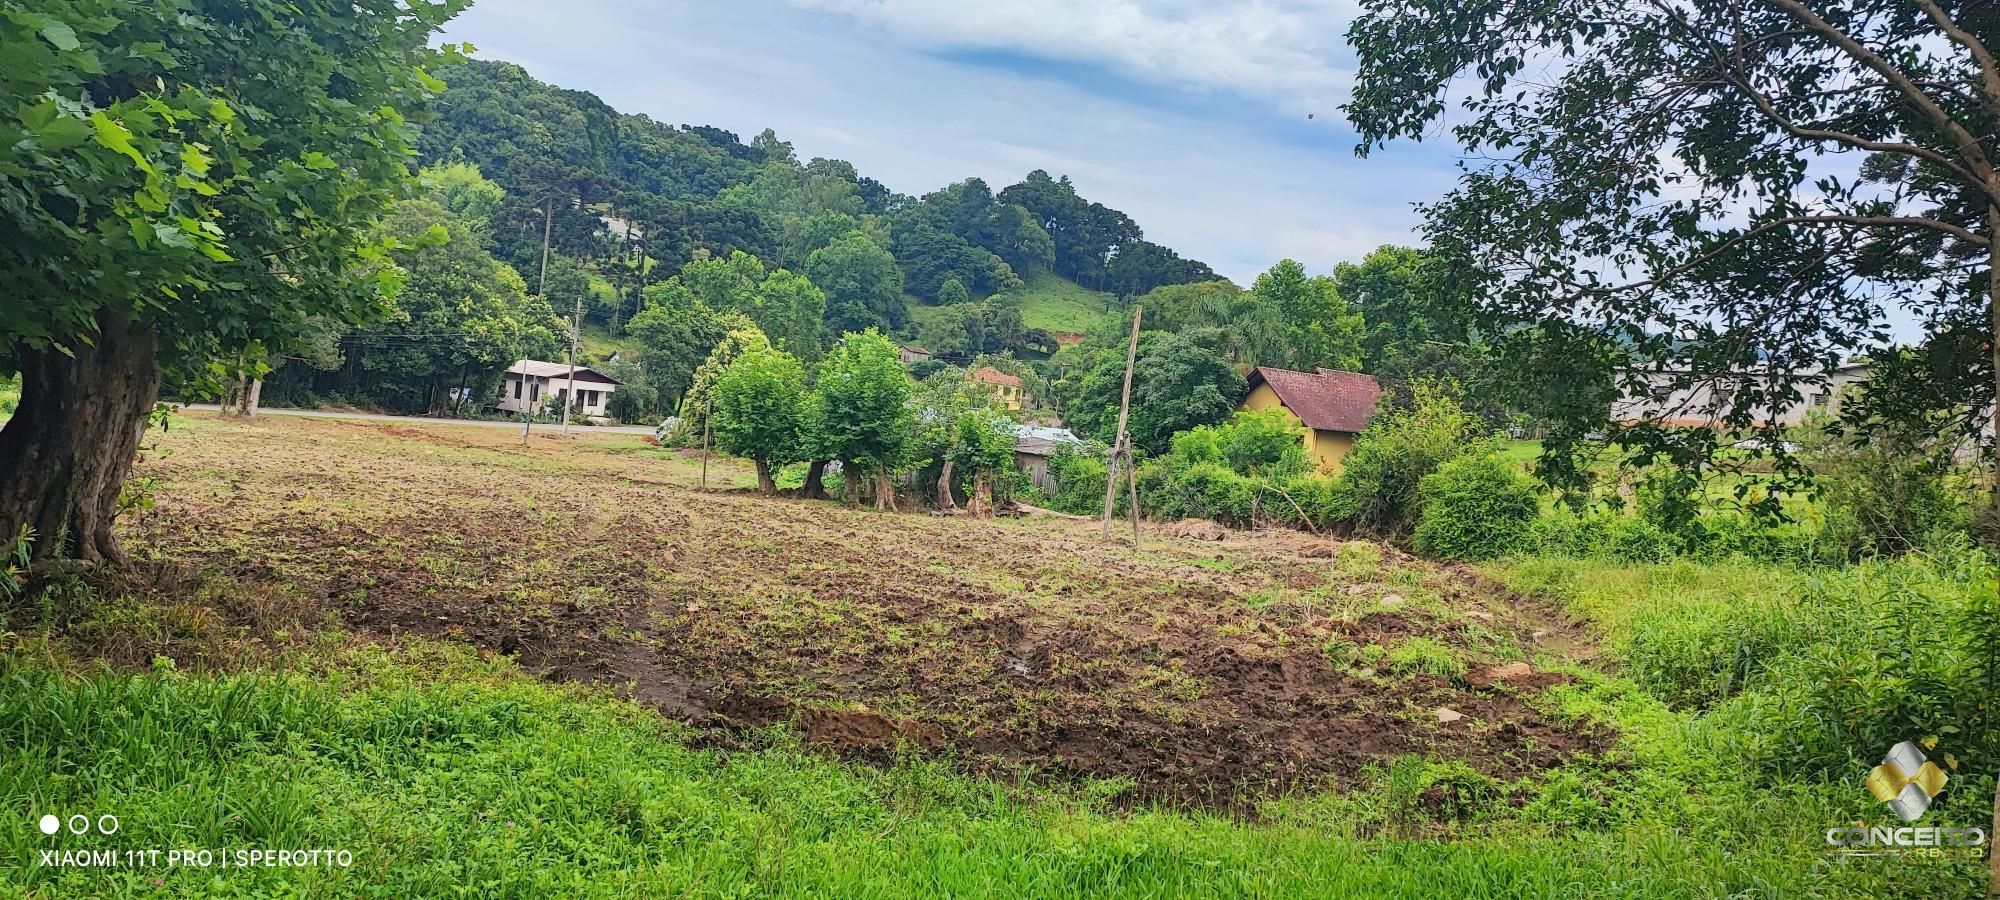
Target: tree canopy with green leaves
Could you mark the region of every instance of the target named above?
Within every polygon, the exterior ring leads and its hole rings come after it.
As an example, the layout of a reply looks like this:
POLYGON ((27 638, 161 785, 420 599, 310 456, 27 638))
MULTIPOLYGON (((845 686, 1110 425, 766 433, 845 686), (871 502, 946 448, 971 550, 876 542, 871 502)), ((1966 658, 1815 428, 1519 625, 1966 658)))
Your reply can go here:
POLYGON ((677 436, 683 439, 698 440, 708 426, 714 398, 714 386, 735 359, 746 353, 772 349, 768 338, 751 323, 735 316, 735 326, 713 346, 692 376, 690 385, 681 398, 678 409, 679 422, 677 436))
POLYGON ((805 446, 808 402, 804 367, 790 354, 766 347, 748 347, 726 366, 715 382, 712 424, 716 445, 725 452, 754 460, 760 491, 768 495, 776 492, 772 468, 800 459, 805 446))
POLYGON ((1471 338, 1467 324, 1470 300, 1452 291, 1442 269, 1427 250, 1411 247, 1383 245, 1367 254, 1360 262, 1337 263, 1330 278, 1336 293, 1361 314, 1365 327, 1361 343, 1364 370, 1374 373, 1395 359, 1421 356, 1435 344, 1462 345, 1471 338))
POLYGON ((521 276, 484 250, 485 221, 472 217, 493 193, 458 173, 434 184, 425 170, 426 197, 396 201, 379 227, 397 248, 389 254, 403 281, 387 317, 348 334, 356 368, 375 376, 369 380, 369 394, 386 408, 411 413, 450 411, 467 403, 482 403, 503 370, 518 358, 543 358, 567 340, 567 325, 544 300, 528 296, 521 276), (466 215, 454 215, 447 202, 468 210, 466 215))
POLYGON ((835 335, 875 328, 884 329, 902 327, 908 315, 902 294, 904 282, 894 256, 858 229, 809 254, 804 273, 824 294, 826 306, 826 333, 835 335))
POLYGON ((1308 371, 1320 367, 1348 371, 1359 370, 1362 360, 1362 343, 1365 325, 1362 315, 1340 296, 1331 277, 1307 275, 1302 265, 1295 260, 1283 259, 1257 278, 1251 291, 1279 315, 1285 330, 1285 366, 1308 371))
POLYGON ((861 471, 881 472, 898 466, 910 428, 911 412, 907 404, 912 388, 900 362, 897 346, 873 329, 846 334, 829 353, 820 368, 816 385, 818 404, 814 456, 842 462, 852 487, 861 471))
MULTIPOLYGON (((1983 5, 1936 0, 1877 0, 1667 3, 1370 0, 1349 33, 1361 67, 1348 115, 1360 132, 1363 152, 1445 128, 1474 164, 1447 197, 1424 207, 1425 235, 1489 320, 1533 326, 1491 332, 1505 361, 1562 392, 1613 379, 1628 397, 1647 389, 1648 375, 1668 375, 1682 387, 1726 378, 1724 423, 1739 429, 1758 425, 1762 410, 1800 402, 1802 388, 1823 387, 1836 365, 1887 340, 1892 315, 1913 319, 1924 332, 1905 380, 1875 385, 1844 413, 1863 428, 1892 395, 1916 398, 1975 440, 1994 407, 2000 280, 1992 276, 2000 223, 2000 171, 1995 168, 1994 124, 2000 121, 1999 23, 1983 5)), ((1564 451, 1605 420, 1608 410, 1572 406, 1557 410, 1546 474, 1566 482, 1583 477, 1564 451)), ((1698 433, 1642 429, 1631 436, 1653 444, 1698 433)))
POLYGON ((0 289, 9 311, 0 322, 0 369, 23 376, 20 407, 0 433, 0 541, 32 529, 36 556, 123 560, 110 523, 163 367, 197 376, 213 361, 282 348, 332 319, 359 322, 382 314, 397 277, 374 221, 411 182, 411 143, 430 91, 443 87, 422 68, 456 54, 429 46, 431 35, 464 5, 457 0, 314 6, 251 0, 40 1, 0 3, 0 95, 12 100, 0 130, 0 289), (356 279, 365 263, 375 278, 356 279))
MULTIPOLYGON (((1177 333, 1142 331, 1133 371, 1132 404, 1128 429, 1134 445, 1151 453, 1166 452, 1175 433, 1225 420, 1245 393, 1245 380, 1217 348, 1224 336, 1211 328, 1177 333)), ((1081 433, 1108 443, 1114 442, 1125 369, 1125 348, 1105 346, 1091 351, 1079 374, 1058 384, 1058 393, 1063 399, 1063 421, 1081 433)))

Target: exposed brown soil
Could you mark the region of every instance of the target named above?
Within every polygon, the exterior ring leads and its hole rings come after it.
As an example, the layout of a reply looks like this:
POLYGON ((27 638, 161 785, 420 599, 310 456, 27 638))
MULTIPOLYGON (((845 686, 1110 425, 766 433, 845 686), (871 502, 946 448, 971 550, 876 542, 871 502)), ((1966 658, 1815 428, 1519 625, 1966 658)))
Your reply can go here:
POLYGON ((1346 783, 1365 766, 1409 752, 1462 760, 1495 776, 1513 777, 1608 747, 1608 732, 1542 717, 1527 700, 1560 677, 1540 670, 1492 679, 1491 670, 1544 647, 1584 648, 1581 629, 1462 568, 1425 564, 1384 547, 1289 532, 1170 538, 1149 527, 1143 551, 1098 539, 1096 524, 1049 517, 986 520, 883 512, 743 493, 747 468, 717 460, 708 493, 692 489, 700 461, 620 436, 530 440, 496 430, 407 427, 269 417, 247 425, 200 420, 167 436, 142 469, 162 482, 155 505, 124 524, 127 542, 140 554, 287 585, 366 634, 414 633, 458 639, 511 656, 548 678, 608 683, 726 743, 750 727, 791 722, 809 743, 852 756, 883 759, 901 747, 953 753, 975 769, 1131 779, 1135 797, 1226 804, 1244 796, 1346 783), (1380 652, 1421 636, 1445 645, 1472 670, 1463 680, 1402 672, 1380 652), (1330 659, 1328 643, 1374 651, 1330 659), (1446 725, 1433 712, 1441 706, 1464 714, 1446 725))

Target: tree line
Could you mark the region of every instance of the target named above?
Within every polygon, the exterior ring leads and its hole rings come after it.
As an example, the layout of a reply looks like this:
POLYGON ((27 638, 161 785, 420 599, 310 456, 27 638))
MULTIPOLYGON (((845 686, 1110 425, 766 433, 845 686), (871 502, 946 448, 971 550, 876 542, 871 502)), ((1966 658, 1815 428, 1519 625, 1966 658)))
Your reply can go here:
POLYGON ((425 163, 470 162, 506 190, 507 199, 493 217, 493 253, 524 272, 538 267, 545 224, 567 289, 598 279, 587 315, 614 328, 639 311, 651 281, 701 257, 728 258, 741 251, 777 268, 803 272, 814 254, 837 246, 834 258, 859 255, 858 238, 890 253, 902 277, 897 292, 828 307, 830 336, 864 328, 902 329, 908 321, 905 294, 927 303, 951 302, 958 290, 980 298, 1008 291, 1040 273, 1055 273, 1092 289, 1133 297, 1161 285, 1213 279, 1210 267, 1150 242, 1130 216, 1079 196, 1070 181, 1039 170, 997 192, 975 177, 920 196, 898 194, 841 159, 803 160, 768 128, 746 143, 733 133, 706 126, 673 126, 615 110, 590 93, 549 86, 510 63, 465 60, 438 72, 448 86, 437 98, 437 118, 420 136, 425 163))

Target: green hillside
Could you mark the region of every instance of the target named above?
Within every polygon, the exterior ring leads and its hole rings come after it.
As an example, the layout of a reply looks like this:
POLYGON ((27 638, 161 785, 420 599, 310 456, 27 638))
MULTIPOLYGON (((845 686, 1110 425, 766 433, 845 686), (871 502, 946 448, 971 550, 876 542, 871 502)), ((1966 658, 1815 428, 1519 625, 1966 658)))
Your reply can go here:
POLYGON ((1052 331, 1083 333, 1113 314, 1115 303, 1113 295, 1089 290, 1057 275, 1044 273, 1029 278, 1021 294, 1023 322, 1028 328, 1052 331))
MULTIPOLYGON (((1113 295, 1084 288, 1061 276, 1044 273, 1031 277, 1019 293, 1023 323, 1028 328, 1059 332, 1084 333, 1115 314, 1116 302, 1113 295)), ((926 304, 918 298, 906 295, 910 318, 919 331, 943 310, 941 306, 926 304)))

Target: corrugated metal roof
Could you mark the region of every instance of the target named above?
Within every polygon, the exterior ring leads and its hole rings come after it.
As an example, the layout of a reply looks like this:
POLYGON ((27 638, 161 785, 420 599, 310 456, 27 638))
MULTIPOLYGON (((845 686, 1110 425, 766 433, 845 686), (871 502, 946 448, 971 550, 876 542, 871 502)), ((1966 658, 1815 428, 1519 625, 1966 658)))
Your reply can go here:
POLYGON ((1282 403, 1308 427, 1319 430, 1361 432, 1375 408, 1381 389, 1376 379, 1369 375, 1321 368, 1311 373, 1258 366, 1248 380, 1248 388, 1253 390, 1261 383, 1270 384, 1282 403))
POLYGON ((1014 429, 1016 437, 1015 452, 1039 456, 1052 456, 1063 446, 1081 446, 1084 442, 1067 428, 1019 424, 1014 429))

